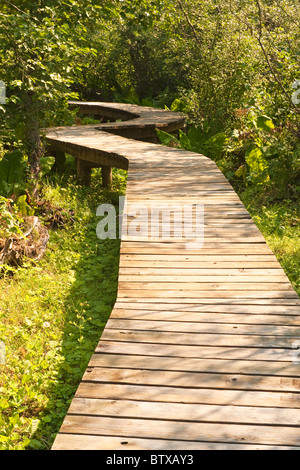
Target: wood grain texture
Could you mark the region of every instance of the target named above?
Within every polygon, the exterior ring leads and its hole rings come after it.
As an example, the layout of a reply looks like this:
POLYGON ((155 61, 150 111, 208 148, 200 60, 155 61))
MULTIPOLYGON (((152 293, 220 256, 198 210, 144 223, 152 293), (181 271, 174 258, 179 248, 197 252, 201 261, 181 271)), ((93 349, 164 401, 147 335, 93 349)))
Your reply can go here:
MULTIPOLYGON (((300 449, 300 355, 297 347, 300 343, 300 300, 289 280, 245 208, 216 164, 204 156, 180 149, 164 147, 154 142, 155 126, 172 132, 184 124, 183 117, 175 113, 123 104, 89 103, 73 103, 86 114, 103 115, 111 119, 120 116, 123 122, 84 127, 52 129, 48 131, 47 138, 52 145, 93 164, 128 169, 125 216, 127 220, 123 222, 117 299, 115 305, 53 445, 53 450, 277 450, 300 449), (203 244, 195 247, 187 246, 188 237, 179 233, 180 209, 184 205, 204 208, 203 230, 204 236, 203 244), (169 218, 157 218, 159 208, 170 206, 169 218), (146 231, 141 234, 128 230, 138 226, 146 231)), ((195 228, 195 214, 191 211, 184 221, 188 229, 195 228)))

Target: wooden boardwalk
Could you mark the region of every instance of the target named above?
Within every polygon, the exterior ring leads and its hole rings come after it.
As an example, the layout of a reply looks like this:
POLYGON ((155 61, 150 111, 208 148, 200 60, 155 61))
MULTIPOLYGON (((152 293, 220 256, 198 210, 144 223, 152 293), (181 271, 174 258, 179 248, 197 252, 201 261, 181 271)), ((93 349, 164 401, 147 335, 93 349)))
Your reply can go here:
MULTIPOLYGON (((115 306, 54 443, 53 450, 193 450, 300 449, 300 364, 296 363, 295 342, 300 340, 300 300, 278 262, 241 202, 214 162, 199 154, 109 134, 90 127, 49 131, 47 138, 60 148, 87 149, 86 153, 114 166, 129 167, 126 197, 129 222, 147 220, 146 212, 135 219, 130 212, 133 206, 150 208, 154 204, 204 205, 204 245, 199 247, 188 244, 190 240, 163 232, 164 224, 160 225, 161 232, 150 240, 145 234, 129 236, 124 227, 122 232, 118 293, 115 306)), ((177 227, 175 218, 172 227, 177 227)))

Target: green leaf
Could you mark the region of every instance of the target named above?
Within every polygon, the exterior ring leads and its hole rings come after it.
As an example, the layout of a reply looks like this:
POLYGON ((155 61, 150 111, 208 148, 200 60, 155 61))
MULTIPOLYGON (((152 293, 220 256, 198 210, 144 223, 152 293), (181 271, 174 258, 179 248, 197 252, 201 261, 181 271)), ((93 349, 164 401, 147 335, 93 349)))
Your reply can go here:
POLYGON ((12 196, 8 193, 12 193, 15 187, 17 188, 18 184, 23 182, 24 178, 24 174, 23 157, 22 153, 18 150, 14 150, 14 151, 6 153, 3 158, 0 162, 0 194, 4 196, 12 196))
POLYGON ((179 130, 179 139, 181 147, 187 150, 191 151, 192 149, 190 140, 188 136, 181 130, 179 130))
POLYGON ((209 157, 215 159, 219 159, 224 151, 225 151, 227 145, 229 141, 229 139, 225 133, 223 132, 219 132, 208 139, 205 144, 206 154, 209 157))
POLYGON ((272 120, 272 119, 267 116, 262 115, 257 118, 257 127, 267 132, 269 132, 275 128, 275 126, 272 120))
POLYGON ((246 165, 242 164, 244 165, 241 165, 235 173, 236 176, 238 177, 242 177, 243 175, 243 178, 246 172, 246 165))
POLYGON ((30 216, 34 215, 34 209, 30 207, 27 203, 27 196, 26 194, 19 197, 16 204, 22 216, 30 216))
POLYGON ((245 158, 250 170, 250 178, 259 184, 265 183, 269 180, 268 169, 268 161, 264 158, 263 154, 262 149, 256 146, 250 147, 246 153, 245 158))
POLYGON ((203 131, 201 127, 196 127, 192 126, 189 130, 187 134, 188 137, 190 142, 192 151, 200 153, 204 153, 204 146, 210 135, 203 131))
POLYGON ((43 157, 42 156, 40 160, 40 164, 41 172, 40 170, 41 176, 43 176, 50 172, 55 162, 55 157, 51 156, 43 157))
POLYGON ((156 133, 160 141, 163 145, 174 147, 178 147, 180 146, 180 142, 179 141, 176 137, 171 134, 167 133, 167 132, 156 129, 156 133))
POLYGON ((153 107, 154 107, 153 101, 152 101, 149 99, 142 99, 140 104, 142 105, 140 106, 153 107))

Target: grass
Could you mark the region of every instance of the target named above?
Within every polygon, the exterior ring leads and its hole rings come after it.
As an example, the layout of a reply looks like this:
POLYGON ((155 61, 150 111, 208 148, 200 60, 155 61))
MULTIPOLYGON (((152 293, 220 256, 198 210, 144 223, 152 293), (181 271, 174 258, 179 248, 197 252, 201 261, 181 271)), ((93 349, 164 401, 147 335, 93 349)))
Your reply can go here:
POLYGON ((6 364, 0 366, 0 450, 49 449, 67 411, 71 399, 80 381, 114 304, 117 288, 119 249, 119 240, 100 241, 96 234, 96 226, 99 220, 96 216, 96 207, 103 202, 117 203, 119 195, 125 194, 126 172, 115 170, 112 191, 103 190, 100 186, 101 180, 99 172, 95 170, 91 187, 79 186, 69 178, 55 178, 43 185, 43 197, 53 205, 76 214, 73 222, 69 221, 63 228, 52 231, 46 255, 38 265, 29 264, 19 269, 12 277, 7 275, 0 279, 0 339, 6 346, 6 364))
POLYGON ((246 191, 240 195, 241 199, 250 213, 254 221, 262 233, 271 249, 277 258, 299 296, 300 296, 300 208, 298 199, 284 199, 280 201, 274 201, 270 198, 265 197, 261 198, 246 191))

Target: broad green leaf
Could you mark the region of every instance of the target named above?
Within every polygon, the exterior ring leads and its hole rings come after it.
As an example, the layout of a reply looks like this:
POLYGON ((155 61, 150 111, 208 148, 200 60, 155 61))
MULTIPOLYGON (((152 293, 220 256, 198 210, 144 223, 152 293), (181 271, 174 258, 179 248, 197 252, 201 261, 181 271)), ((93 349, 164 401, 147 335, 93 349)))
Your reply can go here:
POLYGON ((180 146, 180 142, 179 141, 176 137, 171 134, 167 133, 167 132, 156 129, 156 133, 160 141, 163 145, 175 147, 173 146, 177 146, 176 147, 180 146))
POLYGON ((241 165, 235 173, 236 176, 238 177, 242 177, 243 175, 243 178, 246 174, 246 165, 242 164, 244 165, 241 165))
POLYGON ((275 126, 272 120, 272 119, 267 116, 262 115, 257 118, 257 127, 267 132, 270 132, 273 128, 274 130, 275 126))
POLYGON ((55 162, 55 157, 51 156, 46 156, 48 157, 41 157, 40 161, 41 175, 43 176, 50 172, 55 162))
POLYGON ((220 158, 222 154, 225 150, 229 140, 227 136, 224 132, 219 132, 208 139, 205 143, 205 147, 207 155, 208 156, 214 159, 216 159, 220 158))
POLYGON ((152 101, 148 99, 142 99, 141 102, 141 106, 152 107, 154 107, 154 105, 152 101))
POLYGON ((27 196, 26 194, 19 197, 16 204, 21 214, 25 217, 34 215, 34 209, 30 207, 27 203, 27 196))
POLYGON ((0 195, 5 196, 11 196, 14 189, 24 182, 24 174, 23 157, 22 153, 18 150, 14 150, 14 151, 6 153, 3 158, 0 162, 0 195))
POLYGON ((194 126, 189 129, 189 130, 187 134, 188 137, 190 142, 192 151, 198 152, 199 153, 203 153, 204 151, 204 145, 210 136, 199 127, 194 126))
POLYGON ((255 146, 250 148, 246 153, 245 158, 250 170, 250 178, 255 181, 259 184, 267 182, 269 180, 268 169, 268 163, 264 156, 261 148, 255 146))
POLYGON ((181 130, 179 130, 179 139, 181 147, 185 149, 190 151, 192 150, 191 143, 188 136, 181 130))

